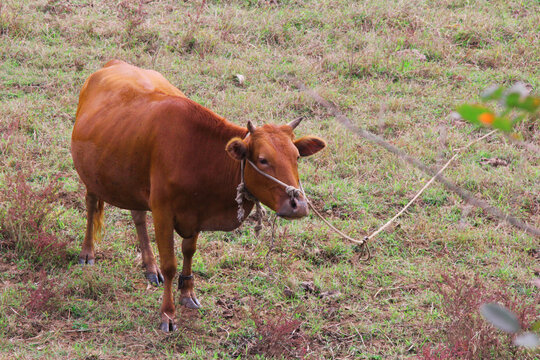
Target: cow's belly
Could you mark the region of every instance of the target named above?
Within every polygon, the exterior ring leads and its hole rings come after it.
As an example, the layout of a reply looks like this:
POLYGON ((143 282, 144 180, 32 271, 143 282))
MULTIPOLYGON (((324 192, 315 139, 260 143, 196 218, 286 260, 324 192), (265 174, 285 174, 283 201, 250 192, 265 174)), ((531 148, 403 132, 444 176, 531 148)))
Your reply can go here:
POLYGON ((104 201, 120 208, 134 210, 148 210, 149 188, 149 181, 148 170, 144 168, 145 158, 124 156, 118 151, 113 151, 112 144, 101 144, 90 141, 72 141, 72 154, 75 167, 81 179, 89 192, 94 194, 104 201))

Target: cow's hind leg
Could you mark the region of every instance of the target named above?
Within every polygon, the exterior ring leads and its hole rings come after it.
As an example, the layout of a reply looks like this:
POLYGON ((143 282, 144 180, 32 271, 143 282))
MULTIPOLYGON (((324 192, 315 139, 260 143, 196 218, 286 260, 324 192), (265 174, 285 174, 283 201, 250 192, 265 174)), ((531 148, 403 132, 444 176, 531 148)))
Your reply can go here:
POLYGON ((135 224, 140 247, 142 256, 143 267, 145 268, 145 275, 150 283, 157 286, 161 283, 163 283, 163 277, 158 267, 152 250, 150 245, 150 241, 148 236, 146 222, 146 211, 137 211, 133 210, 131 213, 135 224))
POLYGON ((182 273, 179 277, 179 281, 178 286, 181 292, 180 297, 180 303, 188 308, 197 309, 201 306, 194 292, 194 279, 192 273, 192 258, 196 250, 196 248, 198 233, 189 238, 184 238, 182 243, 183 263, 182 273))
POLYGON ((103 223, 103 214, 104 202, 95 195, 87 192, 86 196, 87 218, 87 225, 85 237, 82 245, 82 249, 79 258, 79 264, 94 264, 95 260, 94 245, 94 240, 101 235, 100 234, 103 223))

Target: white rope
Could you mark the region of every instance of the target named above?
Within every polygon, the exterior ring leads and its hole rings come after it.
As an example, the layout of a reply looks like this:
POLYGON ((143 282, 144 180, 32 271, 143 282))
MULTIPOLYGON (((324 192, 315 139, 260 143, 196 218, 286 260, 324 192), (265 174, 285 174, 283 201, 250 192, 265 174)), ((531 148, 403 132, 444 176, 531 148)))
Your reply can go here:
POLYGON ((244 219, 245 212, 243 208, 243 199, 254 202, 256 206, 257 225, 254 227, 257 235, 262 227, 262 219, 265 212, 260 203, 248 190, 245 185, 244 176, 245 160, 260 174, 284 187, 287 194, 292 200, 302 194, 308 204, 315 214, 333 230, 344 238, 361 246, 362 253, 368 254, 365 258, 361 259, 363 262, 369 260, 371 256, 367 241, 373 238, 385 229, 409 208, 409 207, 434 181, 456 158, 462 155, 464 151, 477 142, 482 140, 496 132, 496 129, 479 138, 472 141, 464 147, 456 150, 456 153, 444 165, 421 189, 409 202, 404 208, 377 230, 362 240, 355 239, 347 235, 335 227, 320 214, 306 195, 301 183, 299 181, 299 189, 293 186, 287 184, 259 169, 253 162, 246 158, 241 163, 241 181, 237 188, 237 193, 236 200, 238 204, 238 219, 241 223, 244 219))
POLYGON ((313 204, 306 195, 302 185, 300 181, 299 185, 303 195, 306 201, 314 213, 326 224, 333 230, 344 238, 361 246, 360 248, 363 257, 364 254, 367 255, 359 260, 363 261, 367 261, 371 258, 371 254, 369 248, 367 244, 367 236, 363 240, 359 240, 351 237, 341 231, 334 226, 321 215, 318 211, 313 204))
MULTIPOLYGON (((366 254, 366 256, 360 260, 365 261, 370 260, 371 255, 366 242, 367 238, 360 240, 355 239, 347 235, 338 229, 325 219, 316 209, 306 195, 300 181, 299 184, 300 188, 289 185, 266 173, 259 169, 253 162, 248 159, 242 160, 241 169, 241 182, 237 189, 237 201, 239 205, 238 214, 239 221, 242 221, 244 212, 241 203, 243 197, 251 201, 255 201, 255 204, 260 208, 260 202, 246 189, 244 181, 244 161, 246 160, 258 173, 284 187, 287 194, 292 200, 299 197, 301 193, 310 207, 318 217, 322 220, 333 230, 344 238, 360 245, 362 254, 366 254)), ((262 223, 261 216, 257 225, 255 228, 257 235, 262 227, 262 223)))
POLYGON ((252 195, 249 191, 245 185, 244 176, 244 161, 241 162, 241 181, 237 188, 237 194, 235 199, 238 205, 237 219, 241 224, 249 214, 246 215, 243 206, 243 200, 245 199, 254 203, 256 208, 255 215, 257 222, 254 228, 255 232, 257 236, 262 228, 262 221, 266 213, 265 209, 261 205, 257 198, 252 195))
POLYGON ((456 150, 456 152, 444 165, 422 188, 409 202, 405 207, 386 223, 376 231, 370 235, 366 236, 365 240, 371 239, 377 235, 392 223, 396 219, 408 209, 408 208, 433 182, 450 164, 453 161, 458 157, 462 155, 464 151, 477 142, 480 141, 496 132, 496 130, 494 130, 472 141, 464 147, 456 150))
POLYGON ((289 185, 270 175, 264 172, 257 167, 253 162, 248 159, 246 159, 249 164, 260 174, 273 181, 284 187, 286 192, 291 198, 298 197, 302 192, 301 190, 293 186, 289 185))

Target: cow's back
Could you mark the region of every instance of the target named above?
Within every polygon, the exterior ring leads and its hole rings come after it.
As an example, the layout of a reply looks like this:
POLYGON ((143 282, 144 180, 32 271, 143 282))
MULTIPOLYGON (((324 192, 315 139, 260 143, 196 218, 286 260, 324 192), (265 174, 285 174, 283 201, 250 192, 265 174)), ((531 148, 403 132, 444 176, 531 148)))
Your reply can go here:
POLYGON ((79 103, 77 111, 77 120, 81 110, 92 111, 92 107, 102 107, 104 102, 117 101, 130 101, 132 97, 158 95, 160 94, 173 96, 186 97, 182 92, 167 81, 162 75, 155 71, 143 69, 136 67, 119 60, 111 60, 101 69, 92 74, 86 81, 81 90, 79 98, 79 103))
POLYGON ((150 190, 150 175, 151 159, 160 127, 155 121, 167 122, 167 112, 164 108, 171 98, 185 98, 184 94, 172 85, 161 75, 154 71, 141 69, 118 60, 112 60, 88 78, 81 91, 72 138, 72 152, 74 164, 81 178, 90 192, 94 193, 107 202, 119 207, 138 210, 148 209, 148 198, 150 190))

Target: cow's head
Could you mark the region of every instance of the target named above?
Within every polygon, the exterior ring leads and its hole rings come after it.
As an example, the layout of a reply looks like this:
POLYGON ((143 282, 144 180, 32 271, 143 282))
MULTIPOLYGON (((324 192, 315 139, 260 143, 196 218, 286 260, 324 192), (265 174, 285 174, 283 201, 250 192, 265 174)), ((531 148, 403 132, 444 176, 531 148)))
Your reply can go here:
MULTIPOLYGON (((299 124, 301 118, 286 125, 266 125, 256 128, 248 121, 249 136, 245 139, 235 138, 231 139, 226 146, 226 150, 233 159, 240 161, 247 159, 254 163, 258 169, 288 185, 299 188, 299 179, 297 162, 300 156, 309 156, 323 149, 326 145, 325 141, 320 138, 312 136, 305 136, 295 140, 293 129, 299 124)), ((245 184, 247 188, 256 198, 276 212, 278 216, 291 219, 305 216, 309 212, 306 200, 302 194, 291 198, 286 192, 284 187, 258 173, 250 164, 246 164, 245 171, 245 184)))

